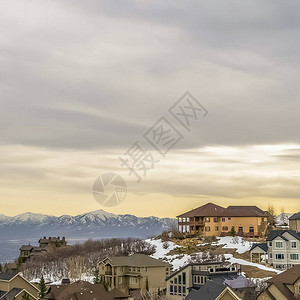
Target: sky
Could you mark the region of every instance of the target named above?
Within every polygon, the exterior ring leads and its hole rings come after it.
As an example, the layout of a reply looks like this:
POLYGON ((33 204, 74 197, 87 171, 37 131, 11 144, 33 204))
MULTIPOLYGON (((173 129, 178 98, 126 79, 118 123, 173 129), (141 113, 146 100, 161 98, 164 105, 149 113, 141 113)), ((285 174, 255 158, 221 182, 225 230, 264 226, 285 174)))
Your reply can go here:
POLYGON ((181 1, 173 0, 157 1, 35 0, 2 0, 0 4, 0 132, 0 214, 14 215, 28 211, 56 215, 69 214, 73 215, 100 209, 119 214, 151 215, 172 217, 211 201, 220 205, 256 205, 266 210, 269 204, 274 205, 277 212, 300 212, 300 145, 299 124, 300 102, 299 96, 300 60, 300 3, 295 1, 214 1, 181 1), (101 205, 93 198, 92 189, 95 180, 104 173, 118 173, 127 183, 127 196, 119 205, 108 207, 101 205), (162 157, 142 136, 162 117, 166 117, 183 137, 162 157), (124 156, 136 141, 142 141, 146 150, 158 159, 153 168, 138 183, 135 175, 121 165, 120 156, 124 156), (169 110, 187 91, 209 112, 194 120, 189 132, 169 114, 169 110))

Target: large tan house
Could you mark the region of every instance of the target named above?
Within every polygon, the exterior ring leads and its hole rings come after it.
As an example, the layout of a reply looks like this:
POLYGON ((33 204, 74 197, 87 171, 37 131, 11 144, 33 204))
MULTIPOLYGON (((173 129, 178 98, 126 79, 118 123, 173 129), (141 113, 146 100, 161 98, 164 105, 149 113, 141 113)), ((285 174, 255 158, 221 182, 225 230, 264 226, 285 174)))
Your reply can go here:
POLYGON ((38 297, 39 289, 26 280, 26 279, 19 274, 0 273, 0 299, 4 299, 6 300, 10 299, 21 300, 24 295, 28 296, 29 300, 34 300, 38 299, 38 297))
POLYGON ((268 280, 267 279, 268 287, 256 298, 259 300, 279 300, 300 299, 300 264, 294 267, 268 280))
POLYGON ((299 212, 297 213, 296 213, 289 218, 289 226, 291 230, 296 230, 294 231, 300 232, 300 212, 299 212))
POLYGON ((126 293, 129 293, 133 291, 144 291, 148 286, 149 289, 164 289, 166 285, 165 279, 170 275, 172 265, 143 254, 134 254, 130 256, 123 256, 107 258, 100 262, 99 267, 99 273, 101 280, 106 282, 109 284, 110 290, 116 288, 126 293))
POLYGON ((202 206, 177 216, 178 222, 178 228, 180 232, 193 235, 210 236, 224 236, 232 234, 234 231, 238 236, 255 237, 261 237, 265 235, 269 220, 270 214, 255 206, 229 206, 225 208, 212 203, 209 203, 202 206))

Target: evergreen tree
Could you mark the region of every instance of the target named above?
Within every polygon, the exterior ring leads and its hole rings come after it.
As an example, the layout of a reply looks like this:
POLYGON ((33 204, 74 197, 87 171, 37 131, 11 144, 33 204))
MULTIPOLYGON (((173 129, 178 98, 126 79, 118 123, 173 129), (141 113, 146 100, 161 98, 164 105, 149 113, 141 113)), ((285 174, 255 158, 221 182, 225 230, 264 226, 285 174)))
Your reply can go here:
POLYGON ((42 276, 40 280, 39 287, 40 292, 39 293, 39 298, 37 299, 45 299, 45 297, 47 293, 47 289, 43 276, 42 276))
POLYGON ((231 234, 234 238, 236 236, 236 232, 234 226, 232 226, 231 230, 231 234))
POLYGON ((100 283, 99 271, 97 267, 96 270, 94 274, 94 276, 93 283, 96 284, 100 283))
POLYGON ((30 298, 27 292, 25 292, 22 297, 21 299, 24 300, 30 300, 30 298))

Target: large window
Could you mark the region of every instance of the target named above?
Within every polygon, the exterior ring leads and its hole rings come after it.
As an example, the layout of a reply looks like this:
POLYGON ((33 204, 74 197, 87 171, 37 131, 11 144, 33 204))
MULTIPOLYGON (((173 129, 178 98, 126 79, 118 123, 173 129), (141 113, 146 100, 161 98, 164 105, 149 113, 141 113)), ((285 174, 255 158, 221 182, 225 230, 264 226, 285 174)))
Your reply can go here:
POLYGON ((290 259, 293 260, 299 260, 299 254, 297 253, 291 253, 290 255, 290 259))
POLYGON ((276 241, 275 244, 275 248, 279 249, 283 248, 283 242, 281 241, 276 241))
POLYGON ((284 260, 284 254, 282 253, 278 253, 275 255, 275 259, 278 260, 284 260))
POLYGON ((296 241, 292 241, 291 244, 291 248, 297 248, 297 242, 296 241))

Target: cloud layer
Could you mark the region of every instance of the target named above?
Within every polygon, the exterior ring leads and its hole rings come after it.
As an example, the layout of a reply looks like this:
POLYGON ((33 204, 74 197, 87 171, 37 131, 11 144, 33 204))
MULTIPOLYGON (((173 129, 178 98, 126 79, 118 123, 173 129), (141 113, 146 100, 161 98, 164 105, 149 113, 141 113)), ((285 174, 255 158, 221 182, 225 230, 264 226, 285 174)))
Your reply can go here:
MULTIPOLYGON (((119 170, 118 157, 167 111, 170 106, 188 90, 208 109, 209 115, 194 126, 192 131, 153 172, 142 184, 132 186, 132 196, 126 204, 115 210, 136 212, 136 203, 145 197, 165 199, 166 207, 177 199, 187 199, 188 204, 176 202, 177 211, 184 209, 197 199, 212 199, 220 203, 260 197, 269 201, 288 199, 290 209, 299 210, 298 173, 300 136, 298 132, 300 107, 299 94, 299 41, 300 21, 298 16, 300 3, 289 1, 191 1, 187 3, 171 0, 163 1, 69 1, 5 0, 0 2, 0 74, 1 108, 0 113, 2 193, 0 202, 5 203, 6 213, 27 209, 20 204, 22 200, 34 199, 27 210, 44 210, 38 199, 44 199, 52 213, 60 214, 53 204, 62 199, 68 203, 62 210, 67 213, 70 202, 75 201, 74 212, 95 208, 89 193, 94 178, 104 170, 119 170), (276 147, 284 147, 276 155, 276 147), (262 150, 262 145, 270 145, 262 150)), ((152 211, 145 200, 145 214, 152 211)), ((165 209, 161 214, 171 214, 165 209)))

